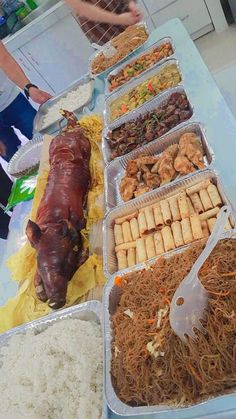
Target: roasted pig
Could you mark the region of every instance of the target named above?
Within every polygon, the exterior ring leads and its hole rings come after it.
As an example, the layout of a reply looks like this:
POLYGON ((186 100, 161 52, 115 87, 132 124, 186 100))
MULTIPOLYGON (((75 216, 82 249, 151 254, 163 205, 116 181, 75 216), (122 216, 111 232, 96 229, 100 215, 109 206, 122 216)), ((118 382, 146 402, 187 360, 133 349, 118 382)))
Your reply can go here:
POLYGON ((89 141, 72 113, 64 111, 64 115, 68 121, 67 128, 53 139, 50 145, 49 156, 50 169, 46 187, 38 209, 35 223, 29 219, 26 231, 27 236, 32 246, 36 249, 37 259, 37 271, 35 277, 35 287, 38 298, 43 301, 48 303, 51 308, 56 309, 65 306, 68 282, 79 266, 84 262, 86 257, 83 253, 81 231, 85 226, 84 212, 86 205, 87 197, 90 186, 90 175, 89 164, 91 149, 89 141))

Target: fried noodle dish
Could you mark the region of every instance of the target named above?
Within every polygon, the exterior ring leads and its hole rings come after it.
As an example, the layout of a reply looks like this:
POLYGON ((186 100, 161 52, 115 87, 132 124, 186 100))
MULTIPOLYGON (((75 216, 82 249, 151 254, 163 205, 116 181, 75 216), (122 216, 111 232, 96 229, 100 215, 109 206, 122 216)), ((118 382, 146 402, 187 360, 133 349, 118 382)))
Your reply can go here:
POLYGON ((123 402, 131 406, 138 406, 166 404, 174 406, 186 406, 194 404, 214 396, 232 392, 236 384, 236 239, 224 239, 219 242, 203 266, 200 271, 200 279, 209 293, 209 300, 207 320, 202 323, 207 331, 206 335, 197 331, 197 341, 189 339, 187 344, 183 343, 173 331, 169 322, 170 303, 173 295, 179 284, 190 270, 203 248, 204 244, 199 242, 193 245, 184 252, 166 259, 160 258, 153 266, 141 271, 131 273, 115 279, 115 285, 110 297, 110 309, 113 332, 111 373, 113 385, 117 395, 123 402), (119 301, 117 306, 117 295, 119 301))

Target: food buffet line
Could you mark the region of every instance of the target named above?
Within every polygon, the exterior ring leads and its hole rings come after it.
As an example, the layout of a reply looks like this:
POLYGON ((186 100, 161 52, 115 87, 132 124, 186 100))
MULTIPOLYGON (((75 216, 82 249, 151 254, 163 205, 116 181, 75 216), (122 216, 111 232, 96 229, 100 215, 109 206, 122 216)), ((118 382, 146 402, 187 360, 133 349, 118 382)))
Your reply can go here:
MULTIPOLYGON (((231 235, 234 224, 234 208, 236 204, 234 167, 236 123, 208 70, 180 21, 172 20, 148 36, 145 24, 130 30, 129 39, 117 60, 114 50, 124 44, 123 37, 90 60, 89 66, 90 74, 41 107, 35 121, 35 131, 45 136, 36 140, 45 153, 45 142, 50 144, 46 159, 41 158, 38 181, 31 214, 26 230, 28 239, 34 250, 28 245, 23 264, 29 266, 31 282, 22 286, 21 299, 26 287, 31 298, 30 313, 47 314, 43 307, 62 308, 66 302, 81 304, 54 312, 25 326, 4 333, 0 337, 2 368, 6 375, 13 361, 16 366, 10 380, 12 386, 25 378, 27 384, 24 396, 25 412, 35 418, 31 400, 34 380, 21 374, 27 364, 34 368, 33 358, 41 358, 50 371, 36 382, 39 393, 48 383, 46 398, 58 393, 60 401, 44 406, 43 414, 49 418, 50 409, 59 409, 62 417, 99 418, 103 412, 103 417, 189 418, 213 415, 226 418, 235 413, 235 314, 236 244, 231 235), (209 315, 204 324, 208 334, 198 333, 197 341, 182 342, 171 328, 169 321, 171 299, 180 282, 190 270, 214 228, 221 207, 226 204, 232 209, 226 225, 225 240, 220 241, 200 271, 200 278, 209 293, 209 315), (103 302, 76 300, 71 297, 81 285, 85 270, 79 275, 76 289, 74 275, 92 258, 91 246, 95 254, 103 251, 103 268, 107 281, 103 295, 103 302), (89 212, 96 197, 97 173, 104 168, 95 161, 102 149, 104 164, 105 214, 103 224, 103 241, 99 229, 91 236, 91 226, 100 219, 89 212), (90 107, 94 87, 100 94, 105 92, 105 100, 93 103, 94 109, 86 116, 80 116, 81 104, 90 107), (92 114, 104 111, 105 123, 98 150, 94 144, 94 133, 101 137, 100 120, 92 114), (51 377, 58 368, 63 372, 59 382, 70 390, 59 388, 51 377), (28 360, 19 361, 24 355, 24 344, 28 349, 28 360), (43 177, 45 166, 49 172, 49 179, 43 177), (132 51, 129 61, 120 61, 132 51), (58 111, 64 109, 63 120, 58 111), (32 274, 31 260, 36 267, 32 274), (89 188, 95 195, 89 196, 89 188), (58 130, 59 119, 62 130, 58 130)), ((7 397, 6 412, 10 405, 9 388, 0 383, 0 401, 7 397)), ((41 409, 40 398, 35 404, 35 409, 41 409)))

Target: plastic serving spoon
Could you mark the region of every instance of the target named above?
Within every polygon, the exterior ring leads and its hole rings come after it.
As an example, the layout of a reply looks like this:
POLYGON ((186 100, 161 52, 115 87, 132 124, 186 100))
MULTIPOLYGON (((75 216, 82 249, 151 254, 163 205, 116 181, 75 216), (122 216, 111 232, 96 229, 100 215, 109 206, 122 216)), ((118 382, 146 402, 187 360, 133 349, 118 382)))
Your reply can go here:
POLYGON ((106 58, 110 58, 116 55, 117 53, 117 51, 115 47, 114 47, 110 44, 109 43, 103 46, 99 45, 95 43, 93 43, 92 46, 93 48, 102 52, 106 58))
POLYGON ((199 329, 202 333, 206 333, 205 328, 201 324, 200 320, 205 318, 208 301, 208 293, 199 280, 198 273, 200 269, 214 248, 221 237, 227 220, 231 212, 229 205, 222 207, 212 232, 208 240, 204 249, 194 264, 190 272, 182 281, 176 291, 172 299, 170 307, 170 324, 175 333, 179 336, 181 340, 187 343, 186 334, 193 339, 197 338, 193 328, 199 329))

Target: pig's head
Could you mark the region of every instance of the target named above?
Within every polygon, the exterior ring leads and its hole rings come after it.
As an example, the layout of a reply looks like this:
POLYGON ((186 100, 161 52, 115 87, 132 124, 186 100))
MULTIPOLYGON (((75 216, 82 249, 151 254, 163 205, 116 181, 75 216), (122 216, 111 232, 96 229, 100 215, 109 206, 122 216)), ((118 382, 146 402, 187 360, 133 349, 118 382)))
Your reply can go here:
POLYGON ((73 226, 69 222, 64 220, 59 223, 49 225, 47 228, 41 228, 35 223, 29 220, 27 225, 26 232, 29 241, 36 250, 37 254, 37 273, 35 279, 36 292, 38 297, 43 301, 49 300, 48 304, 51 308, 56 309, 65 306, 68 281, 70 280, 77 268, 78 264, 78 255, 81 248, 81 236, 73 226))

